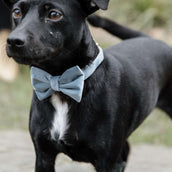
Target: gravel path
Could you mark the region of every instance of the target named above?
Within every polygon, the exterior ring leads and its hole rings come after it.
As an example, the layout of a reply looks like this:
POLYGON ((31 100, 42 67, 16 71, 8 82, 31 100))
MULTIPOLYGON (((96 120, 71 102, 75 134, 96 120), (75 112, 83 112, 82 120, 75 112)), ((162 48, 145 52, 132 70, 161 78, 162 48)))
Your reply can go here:
MULTIPOLYGON (((0 172, 33 172, 35 156, 31 140, 29 135, 27 132, 19 131, 1 131, 0 134, 0 172)), ((128 166, 126 172, 172 172, 172 149, 151 145, 136 145, 138 146, 133 146, 130 157, 128 166)), ((80 172, 82 169, 82 172, 95 172, 92 166, 88 164, 82 163, 78 163, 74 162, 69 158, 61 154, 58 158, 57 161, 56 171, 61 172, 80 172)))

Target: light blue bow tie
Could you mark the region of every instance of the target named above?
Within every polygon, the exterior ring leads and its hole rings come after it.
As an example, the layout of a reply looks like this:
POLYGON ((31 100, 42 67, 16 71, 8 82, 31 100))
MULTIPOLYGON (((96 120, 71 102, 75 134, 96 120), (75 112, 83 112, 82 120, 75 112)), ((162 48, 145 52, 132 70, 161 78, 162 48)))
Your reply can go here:
POLYGON ((74 99, 75 101, 80 102, 82 98, 82 96, 84 85, 84 80, 85 80, 92 75, 97 68, 102 62, 104 58, 103 50, 99 47, 99 53, 95 60, 89 65, 87 65, 84 69, 80 70, 79 66, 75 66, 67 70, 60 76, 53 76, 48 73, 45 71, 36 67, 31 67, 31 81, 36 94, 39 100, 43 100, 47 98, 57 91, 57 92, 61 92, 65 94, 74 99))

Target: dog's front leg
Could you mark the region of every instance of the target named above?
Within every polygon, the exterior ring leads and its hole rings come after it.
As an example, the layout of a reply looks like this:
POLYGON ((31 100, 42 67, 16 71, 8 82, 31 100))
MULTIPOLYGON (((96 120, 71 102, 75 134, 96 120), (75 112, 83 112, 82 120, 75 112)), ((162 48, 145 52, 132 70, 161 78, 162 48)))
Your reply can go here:
POLYGON ((58 151, 51 142, 51 141, 43 137, 39 136, 38 137, 34 137, 37 139, 33 139, 34 143, 35 150, 36 154, 36 161, 35 168, 35 172, 55 172, 55 163, 56 157, 58 153, 58 151))
POLYGON ((125 167, 126 163, 124 162, 120 163, 114 164, 116 165, 110 168, 108 167, 103 166, 105 167, 101 166, 98 168, 96 168, 96 171, 99 172, 124 172, 125 167))
POLYGON ((36 151, 36 161, 35 168, 35 172, 55 172, 55 166, 54 168, 56 156, 55 153, 53 156, 51 153, 51 155, 44 152, 36 151))
POLYGON ((127 141, 122 145, 124 146, 120 146, 123 144, 117 145, 111 150, 109 151, 114 153, 113 156, 109 157, 98 156, 99 158, 94 165, 97 172, 124 172, 126 165, 128 157, 130 150, 129 144, 127 141), (116 162, 115 160, 116 158, 116 162))
POLYGON ((118 163, 114 166, 116 167, 110 172, 124 172, 125 166, 126 168, 126 163, 124 162, 120 162, 122 163, 118 163))
POLYGON ((95 166, 96 172, 124 172, 125 166, 125 162, 119 163, 113 163, 113 160, 105 159, 103 160, 97 161, 95 166))

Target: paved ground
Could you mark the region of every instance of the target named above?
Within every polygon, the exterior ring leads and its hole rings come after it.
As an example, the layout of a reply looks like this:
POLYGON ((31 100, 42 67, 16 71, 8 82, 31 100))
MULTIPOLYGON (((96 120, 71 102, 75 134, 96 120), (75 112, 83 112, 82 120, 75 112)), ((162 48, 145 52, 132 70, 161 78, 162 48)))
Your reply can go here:
MULTIPOLYGON (((5 131, 0 133, 0 172, 33 172, 34 162, 35 158, 31 140, 28 133, 19 131, 5 131)), ((172 149, 168 148, 161 147, 148 145, 140 145, 136 146, 133 146, 131 154, 130 159, 126 172, 172 172, 172 149)), ((82 163, 78 163, 74 162, 70 159, 62 154, 58 158, 56 171, 61 172, 95 172, 92 166, 88 164, 82 163)))

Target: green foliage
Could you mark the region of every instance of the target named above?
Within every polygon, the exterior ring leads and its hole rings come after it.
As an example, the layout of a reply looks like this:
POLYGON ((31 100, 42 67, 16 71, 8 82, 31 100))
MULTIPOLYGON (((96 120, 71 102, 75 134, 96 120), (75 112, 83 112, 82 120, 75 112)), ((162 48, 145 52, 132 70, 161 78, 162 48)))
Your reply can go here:
POLYGON ((145 12, 145 11, 153 6, 153 1, 151 0, 138 0, 140 1, 135 1, 131 2, 133 3, 134 10, 135 9, 141 12, 145 12))
POLYGON ((170 0, 127 0, 123 1, 119 0, 111 0, 110 3, 108 12, 103 12, 105 16, 111 16, 111 18, 115 20, 134 27, 134 28, 141 29, 149 29, 153 27, 163 27, 169 29, 172 27, 172 19, 171 21, 172 11, 171 9, 172 5, 172 1, 170 0))
POLYGON ((13 128, 20 129, 27 129, 28 127, 29 112, 31 99, 32 94, 32 90, 29 77, 29 69, 24 67, 21 67, 21 71, 20 75, 14 83, 4 83, 4 82, 0 80, 0 92, 1 96, 0 101, 0 129, 15 129, 13 128))

